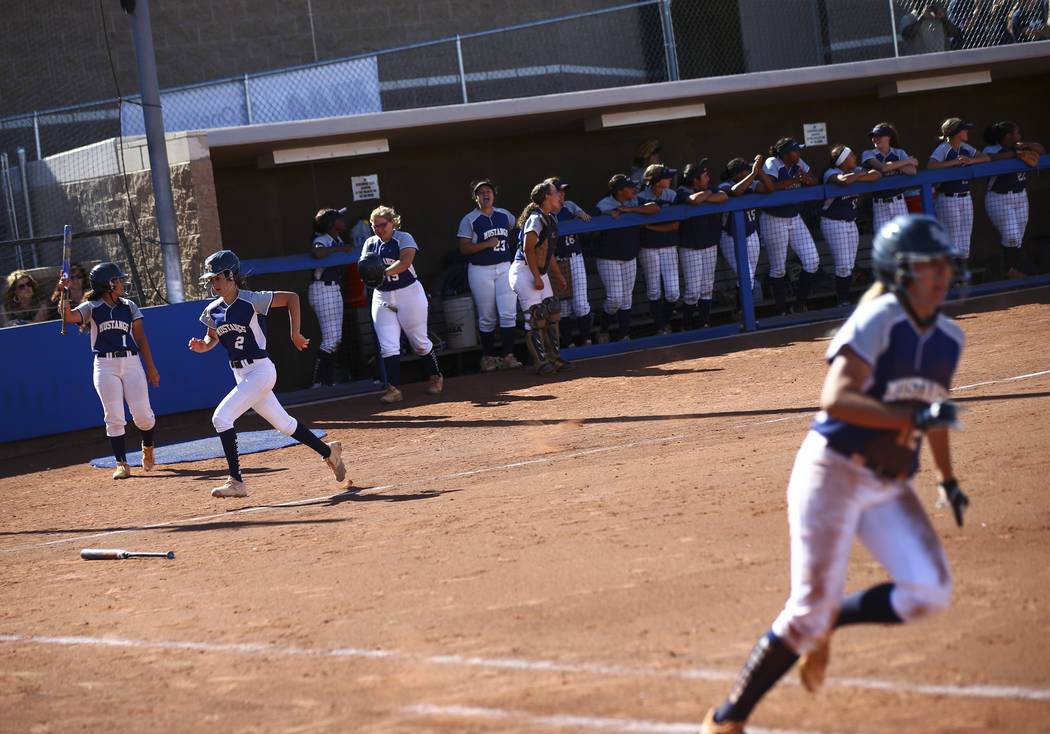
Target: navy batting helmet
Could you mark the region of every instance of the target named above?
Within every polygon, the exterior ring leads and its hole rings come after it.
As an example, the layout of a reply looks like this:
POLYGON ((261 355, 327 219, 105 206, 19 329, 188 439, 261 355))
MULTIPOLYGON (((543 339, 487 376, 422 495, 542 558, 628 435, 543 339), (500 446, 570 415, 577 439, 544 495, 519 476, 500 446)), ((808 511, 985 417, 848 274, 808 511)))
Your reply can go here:
POLYGON ((92 289, 98 293, 106 293, 112 291, 112 281, 118 279, 127 278, 118 265, 112 262, 103 262, 93 267, 89 274, 89 282, 92 289))
POLYGON ((365 286, 373 288, 378 287, 384 281, 386 265, 379 254, 374 252, 368 252, 362 256, 358 263, 358 271, 361 279, 365 286))
POLYGON ((238 257, 230 250, 221 250, 208 256, 204 263, 204 270, 199 280, 203 283, 220 274, 226 274, 227 279, 233 279, 240 274, 240 262, 238 257))
POLYGON ((930 261, 943 257, 955 260, 957 254, 948 231, 940 222, 931 216, 910 214, 898 216, 883 226, 874 239, 872 249, 873 265, 879 280, 892 289, 906 285, 912 274, 912 263, 930 261))

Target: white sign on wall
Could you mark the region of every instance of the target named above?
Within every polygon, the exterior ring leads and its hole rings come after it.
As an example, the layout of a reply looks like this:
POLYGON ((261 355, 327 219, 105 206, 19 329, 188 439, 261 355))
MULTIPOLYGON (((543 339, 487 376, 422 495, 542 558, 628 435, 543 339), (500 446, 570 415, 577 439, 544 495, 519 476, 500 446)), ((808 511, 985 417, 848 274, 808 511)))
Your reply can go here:
POLYGON ((371 200, 380 198, 377 173, 371 175, 351 177, 351 181, 354 201, 371 200))
POLYGON ((807 147, 827 145, 828 143, 826 123, 820 122, 818 123, 808 123, 803 125, 804 131, 804 143, 807 147))

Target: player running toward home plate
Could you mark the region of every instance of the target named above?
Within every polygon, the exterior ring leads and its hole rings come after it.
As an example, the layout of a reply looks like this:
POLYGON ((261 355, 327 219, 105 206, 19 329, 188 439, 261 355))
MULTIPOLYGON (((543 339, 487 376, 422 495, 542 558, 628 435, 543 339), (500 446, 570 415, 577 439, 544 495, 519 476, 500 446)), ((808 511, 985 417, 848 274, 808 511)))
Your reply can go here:
POLYGON ((225 482, 212 490, 212 497, 246 497, 247 489, 241 474, 234 421, 251 408, 281 432, 312 448, 322 457, 340 483, 345 479, 345 469, 341 456, 341 442, 324 443, 305 426, 288 414, 272 392, 276 379, 276 369, 267 352, 266 316, 273 307, 287 307, 289 315, 291 341, 299 352, 310 342, 300 332, 300 302, 297 293, 278 291, 250 291, 239 288, 240 261, 232 251, 222 250, 206 258, 201 281, 207 283, 217 298, 206 307, 199 320, 208 328, 205 339, 190 338, 189 349, 201 354, 220 344, 226 349, 236 385, 219 404, 213 413, 212 422, 220 438, 229 468, 229 476, 225 482))

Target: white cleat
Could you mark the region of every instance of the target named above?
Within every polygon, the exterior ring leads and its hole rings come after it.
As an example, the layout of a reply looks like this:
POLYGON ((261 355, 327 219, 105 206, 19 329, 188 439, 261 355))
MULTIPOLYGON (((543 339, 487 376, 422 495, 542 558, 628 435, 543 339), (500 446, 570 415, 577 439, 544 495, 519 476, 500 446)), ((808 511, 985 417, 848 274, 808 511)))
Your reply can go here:
POLYGON ((224 484, 212 490, 211 495, 217 498, 246 497, 248 493, 244 482, 229 477, 224 484))
POLYGON ((115 470, 112 476, 113 479, 118 480, 129 478, 131 475, 131 469, 129 464, 125 462, 118 462, 115 470))

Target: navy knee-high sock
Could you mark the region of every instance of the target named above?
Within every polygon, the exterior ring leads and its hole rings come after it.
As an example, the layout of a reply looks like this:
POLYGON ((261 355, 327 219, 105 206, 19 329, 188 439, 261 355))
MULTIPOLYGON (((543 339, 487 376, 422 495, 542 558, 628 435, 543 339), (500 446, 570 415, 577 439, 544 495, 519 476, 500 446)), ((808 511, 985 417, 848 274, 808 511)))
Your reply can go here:
POLYGON ((147 447, 152 447, 154 444, 154 428, 151 428, 147 430, 140 430, 141 436, 141 442, 142 446, 147 447))
POLYGON ((125 437, 123 434, 119 436, 110 436, 109 439, 113 455, 118 463, 127 463, 126 452, 126 442, 125 437))
POLYGON ((441 375, 438 361, 433 348, 427 355, 423 355, 421 359, 424 369, 427 375, 430 376, 441 375))
POLYGON ((296 428, 291 437, 314 450, 324 458, 327 459, 331 452, 331 449, 300 422, 297 421, 296 428))
POLYGON ((488 332, 480 331, 479 333, 483 356, 493 356, 495 348, 495 332, 493 331, 488 332))
POLYGON ((838 618, 834 626, 839 627, 853 624, 864 623, 898 624, 904 622, 891 606, 890 595, 894 587, 893 583, 885 583, 854 594, 844 597, 838 618))
POLYGON ((798 655, 791 651, 771 630, 758 641, 738 677, 727 699, 715 712, 716 722, 731 721, 746 721, 755 705, 791 667, 798 660, 798 655))
POLYGON ((234 479, 238 481, 242 481, 240 470, 236 430, 232 428, 218 433, 229 468, 229 475, 234 479))
POLYGON ((624 339, 629 338, 630 332, 630 319, 631 313, 629 309, 622 309, 617 312, 617 316, 619 328, 620 339, 624 339))
POLYGON ((517 326, 512 326, 506 327, 500 326, 500 337, 504 356, 510 355, 514 354, 515 341, 517 332, 517 326))
POLYGON ((388 384, 399 388, 400 384, 400 354, 382 358, 386 374, 388 384))

